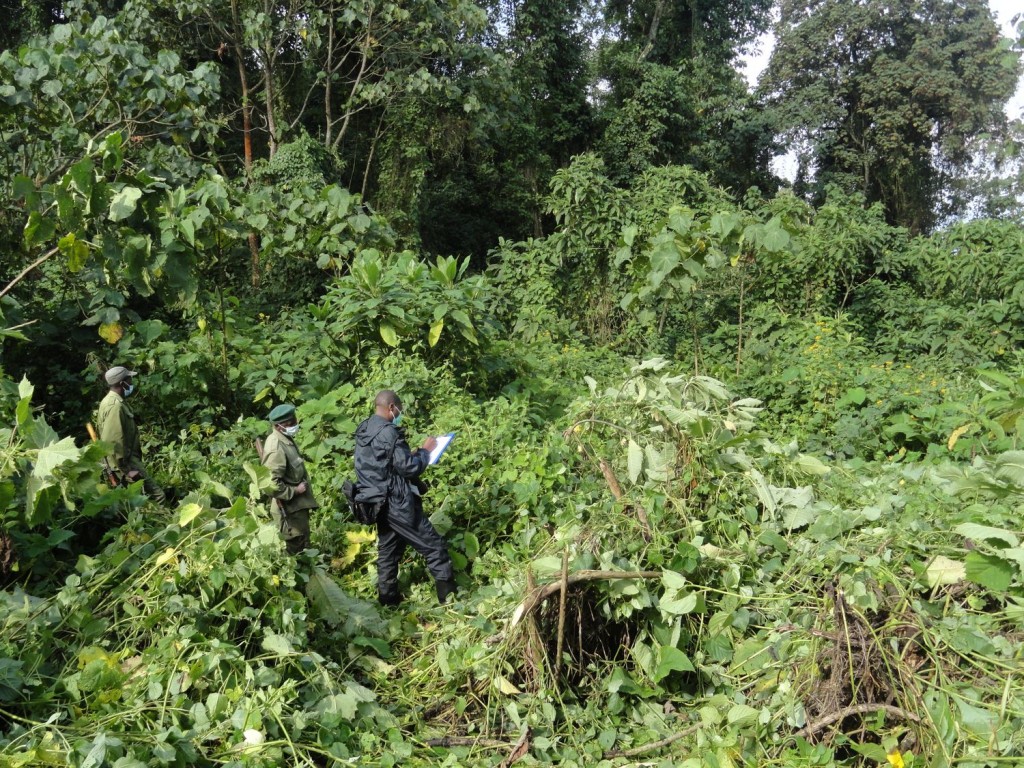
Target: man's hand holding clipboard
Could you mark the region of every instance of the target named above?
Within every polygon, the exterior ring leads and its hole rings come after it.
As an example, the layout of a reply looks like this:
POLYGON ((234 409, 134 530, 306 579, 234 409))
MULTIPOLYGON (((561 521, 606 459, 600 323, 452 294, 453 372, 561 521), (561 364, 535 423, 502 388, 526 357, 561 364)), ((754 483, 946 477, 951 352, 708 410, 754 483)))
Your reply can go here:
POLYGON ((456 432, 452 432, 445 435, 434 437, 436 444, 430 451, 429 456, 429 465, 437 464, 441 456, 451 443, 455 436, 456 432))

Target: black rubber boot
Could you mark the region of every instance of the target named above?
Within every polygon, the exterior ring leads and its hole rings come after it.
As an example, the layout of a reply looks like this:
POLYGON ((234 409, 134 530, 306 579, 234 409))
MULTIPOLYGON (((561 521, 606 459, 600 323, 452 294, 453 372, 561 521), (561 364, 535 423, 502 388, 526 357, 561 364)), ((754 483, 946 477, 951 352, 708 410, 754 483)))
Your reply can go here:
POLYGON ((402 597, 400 593, 395 592, 393 593, 378 593, 378 602, 381 606, 392 607, 398 606, 402 601, 402 597))
POLYGON ((449 579, 445 580, 436 580, 436 590, 439 603, 443 605, 447 602, 448 597, 456 593, 457 589, 457 585, 454 579, 449 579))

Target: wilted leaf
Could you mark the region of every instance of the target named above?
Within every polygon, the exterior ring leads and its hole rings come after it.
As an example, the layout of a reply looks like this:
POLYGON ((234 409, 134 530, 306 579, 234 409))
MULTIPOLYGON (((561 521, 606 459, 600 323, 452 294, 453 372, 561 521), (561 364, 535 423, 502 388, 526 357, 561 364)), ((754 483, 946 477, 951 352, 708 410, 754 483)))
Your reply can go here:
POLYGON ((429 347, 434 347, 439 341, 444 325, 443 319, 440 319, 431 325, 428 338, 429 347))
POLYGON ((111 323, 104 323, 99 326, 98 332, 100 337, 112 345, 116 343, 124 336, 124 330, 120 323, 115 322, 111 323))
POLYGON ((974 424, 968 423, 954 430, 951 434, 947 442, 947 448, 952 451, 961 436, 963 436, 974 424))
POLYGON ((176 560, 177 552, 174 548, 168 547, 156 558, 156 565, 161 566, 176 560))
POLYGON ((941 555, 934 558, 928 566, 925 572, 925 582, 930 587, 954 584, 962 580, 966 574, 966 570, 964 564, 941 555))
POLYGON ((501 693, 508 695, 516 695, 520 693, 519 689, 502 675, 496 675, 494 679, 495 685, 501 693))
POLYGON ((178 525, 182 527, 187 525, 202 513, 203 509, 201 505, 194 503, 189 503, 180 508, 178 525))
POLYGON ((631 437, 628 442, 628 455, 627 466, 630 482, 636 483, 642 471, 643 465, 643 450, 631 437))

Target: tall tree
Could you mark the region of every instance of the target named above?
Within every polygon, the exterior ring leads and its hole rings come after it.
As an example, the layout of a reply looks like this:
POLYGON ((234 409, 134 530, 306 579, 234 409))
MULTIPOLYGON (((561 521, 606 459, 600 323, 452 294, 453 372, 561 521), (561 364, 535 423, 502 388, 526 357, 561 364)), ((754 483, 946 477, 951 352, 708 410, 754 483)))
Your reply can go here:
POLYGON ((813 175, 813 189, 819 193, 831 182, 862 193, 869 202, 882 201, 890 221, 916 232, 931 228, 940 218, 950 176, 964 171, 971 161, 971 139, 985 132, 999 129, 1006 123, 1002 107, 1013 92, 1019 70, 1019 58, 1001 36, 985 0, 784 0, 776 31, 777 43, 761 85, 781 135, 798 149, 803 166, 813 175))
POLYGON ((426 181, 425 214, 422 218, 424 246, 438 253, 469 253, 482 258, 502 237, 518 239, 543 235, 551 220, 545 218, 543 202, 553 173, 589 147, 592 140, 592 108, 588 100, 589 68, 588 4, 583 0, 497 0, 488 5, 490 24, 483 41, 498 54, 491 70, 491 85, 472 131, 459 152, 434 165, 426 181))
POLYGON ((765 182, 770 136, 755 110, 746 108, 752 102, 733 65, 743 45, 767 27, 771 0, 715 0, 711 2, 652 0, 608 0, 604 8, 604 31, 598 45, 595 95, 602 132, 598 144, 611 176, 622 183, 637 176, 653 165, 689 164, 712 174, 719 183, 740 188, 765 182))

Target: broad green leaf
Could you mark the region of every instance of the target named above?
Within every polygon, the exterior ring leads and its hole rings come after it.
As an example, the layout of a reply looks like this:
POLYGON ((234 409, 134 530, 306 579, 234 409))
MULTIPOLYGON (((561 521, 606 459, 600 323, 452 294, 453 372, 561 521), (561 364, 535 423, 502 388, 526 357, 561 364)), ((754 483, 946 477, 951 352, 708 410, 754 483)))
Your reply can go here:
POLYGON ((389 324, 385 323, 380 326, 380 335, 385 343, 392 347, 398 347, 398 336, 393 326, 389 324))
POLYGON ((76 460, 80 454, 79 449, 75 446, 73 438, 67 437, 54 444, 41 448, 37 455, 33 470, 33 475, 41 479, 50 476, 55 468, 67 462, 76 460))
POLYGON ((759 710, 744 704, 737 704, 729 709, 727 716, 727 720, 730 724, 742 727, 751 726, 757 723, 759 715, 759 710))
POLYGON ((690 672, 695 670, 690 660, 684 652, 673 646, 661 646, 659 656, 659 662, 653 676, 654 681, 659 682, 665 677, 673 671, 690 672))
POLYGON ((821 476, 829 473, 831 469, 819 459, 811 455, 800 453, 793 463, 798 470, 809 475, 821 476))
POLYGON ((957 696, 955 700, 960 711, 960 723, 968 730, 978 736, 989 738, 994 732, 998 717, 996 713, 976 706, 957 696))
POLYGON ((86 157, 73 165, 68 173, 75 188, 81 193, 83 197, 89 197, 92 193, 95 177, 93 163, 91 158, 86 157))
POLYGON ((48 217, 44 217, 37 211, 31 211, 24 229, 24 239, 25 247, 30 250, 41 244, 50 240, 55 232, 55 226, 53 221, 48 217))
POLYGON ((318 616, 332 626, 341 627, 347 635, 358 635, 356 634, 379 636, 383 634, 386 626, 375 606, 368 602, 349 596, 336 583, 321 567, 315 567, 312 572, 306 586, 307 597, 315 608, 318 616))
POLYGON ((272 632, 267 632, 262 642, 262 648, 279 656, 287 656, 294 652, 290 642, 284 635, 272 632))
POLYGON ((132 215, 136 209, 138 200, 141 198, 142 193, 140 189, 130 186, 126 186, 113 195, 109 209, 109 219, 112 221, 122 221, 132 215))
POLYGON ((994 592, 1003 592, 1007 590, 1012 580, 1014 570, 1010 563, 1000 557, 992 555, 987 555, 977 551, 971 551, 966 555, 965 574, 967 579, 994 592))
POLYGON ((477 537, 472 533, 467 531, 464 535, 464 545, 466 557, 471 560, 475 559, 479 554, 480 549, 477 537))
POLYGON ((995 457, 993 461, 996 471, 996 475, 999 479, 1009 481, 1020 488, 1024 489, 1024 451, 1007 451, 995 457))
POLYGON ((818 515, 817 511, 808 505, 806 506, 796 506, 786 507, 783 516, 783 526, 790 531, 810 525, 817 519, 818 515))
POLYGON ((685 589, 688 583, 686 578, 683 574, 670 570, 663 570, 661 582, 666 589, 677 590, 685 589))
POLYGON ((659 599, 658 606, 662 611, 675 615, 683 615, 691 613, 697 607, 698 595, 692 592, 686 595, 659 599))
POLYGON ((444 320, 441 318, 431 325, 428 338, 429 347, 435 347, 440 338, 444 325, 444 320))
POLYGON ((628 448, 627 467, 630 482, 636 483, 643 469, 643 461, 644 455, 642 449, 631 437, 628 442, 628 448))
POLYGON ((1019 544, 1019 538, 1013 533, 1003 529, 971 523, 965 523, 956 527, 954 530, 966 538, 977 541, 984 540, 993 540, 1005 542, 1010 547, 1017 547, 1019 544))

